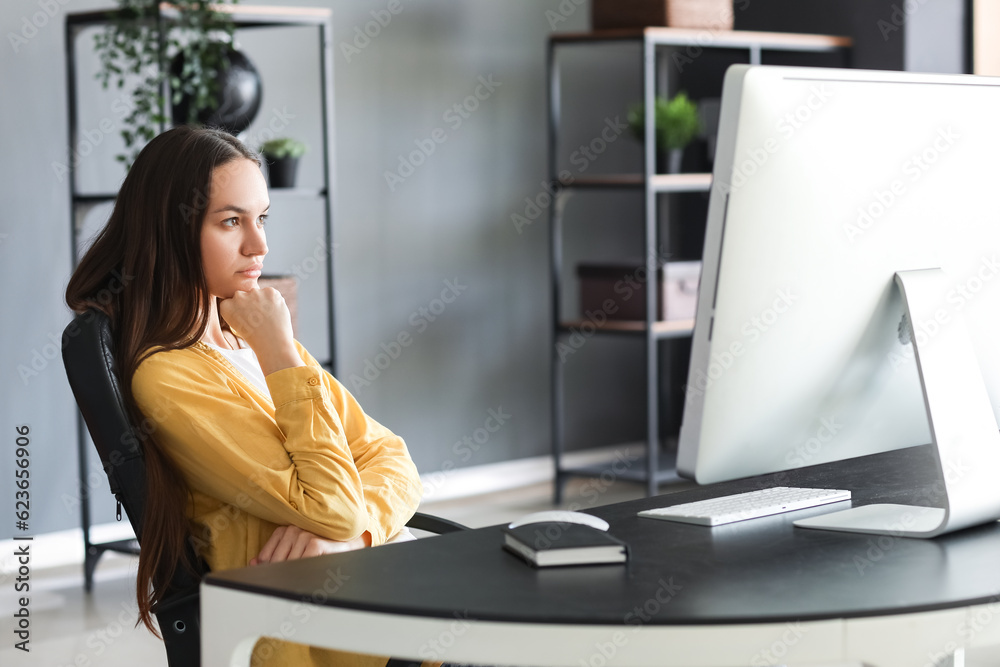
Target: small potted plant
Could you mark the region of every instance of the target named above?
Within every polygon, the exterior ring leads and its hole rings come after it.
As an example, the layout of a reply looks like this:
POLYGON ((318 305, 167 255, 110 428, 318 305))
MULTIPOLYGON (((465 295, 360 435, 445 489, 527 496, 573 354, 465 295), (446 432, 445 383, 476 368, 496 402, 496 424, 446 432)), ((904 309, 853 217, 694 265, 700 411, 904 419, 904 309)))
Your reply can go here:
POLYGON ((260 149, 267 163, 270 186, 274 188, 291 188, 295 186, 295 179, 299 158, 307 151, 304 143, 290 138, 284 137, 270 140, 265 142, 260 149))
MULTIPOLYGON (((657 172, 679 173, 684 149, 697 135, 701 128, 697 104, 689 99, 685 92, 680 92, 670 100, 658 96, 655 101, 655 117, 657 160, 657 172), (667 163, 665 171, 662 163, 666 157, 667 163)), ((635 136, 642 142, 645 137, 645 108, 641 102, 630 107, 627 115, 630 128, 635 136)))

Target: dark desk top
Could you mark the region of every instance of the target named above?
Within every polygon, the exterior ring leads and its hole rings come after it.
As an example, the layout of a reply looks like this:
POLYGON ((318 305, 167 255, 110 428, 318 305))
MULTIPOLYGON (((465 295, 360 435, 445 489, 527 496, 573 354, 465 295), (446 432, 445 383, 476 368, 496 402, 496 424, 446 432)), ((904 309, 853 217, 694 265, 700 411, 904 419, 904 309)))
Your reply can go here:
POLYGON ((929 540, 850 534, 794 528, 792 520, 848 506, 844 503, 711 528, 636 517, 638 510, 776 485, 816 486, 851 489, 854 505, 887 502, 941 505, 930 447, 919 447, 587 510, 610 521, 612 533, 629 543, 633 552, 629 564, 533 569, 501 548, 503 537, 499 526, 346 553, 211 574, 206 581, 213 585, 345 608, 420 616, 536 623, 606 624, 703 624, 801 621, 917 612, 992 602, 1000 599, 1000 524, 995 523, 929 540))

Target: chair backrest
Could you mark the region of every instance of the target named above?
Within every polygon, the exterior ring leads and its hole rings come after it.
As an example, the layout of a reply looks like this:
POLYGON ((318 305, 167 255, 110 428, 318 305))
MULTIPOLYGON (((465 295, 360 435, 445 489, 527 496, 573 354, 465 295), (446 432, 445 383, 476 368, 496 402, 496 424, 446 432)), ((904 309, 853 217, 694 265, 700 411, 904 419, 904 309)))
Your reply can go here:
MULTIPOLYGON (((140 434, 131 422, 126 410, 123 391, 113 353, 113 339, 109 320, 102 311, 91 309, 79 315, 64 329, 62 340, 62 353, 68 380, 108 477, 111 490, 126 512, 141 547, 144 511, 146 499, 146 473, 140 434)), ((182 568, 178 568, 170 587, 171 593, 154 609, 166 647, 169 665, 197 666, 200 662, 200 632, 198 614, 198 579, 182 568)), ((190 562, 199 563, 204 573, 208 569, 188 544, 190 562)))
POLYGON ((124 508, 140 543, 145 505, 146 485, 145 465, 140 442, 131 424, 125 405, 113 352, 113 341, 109 320, 105 314, 94 308, 77 316, 64 330, 62 340, 62 353, 67 376, 78 406, 84 418, 108 478, 112 492, 124 508))

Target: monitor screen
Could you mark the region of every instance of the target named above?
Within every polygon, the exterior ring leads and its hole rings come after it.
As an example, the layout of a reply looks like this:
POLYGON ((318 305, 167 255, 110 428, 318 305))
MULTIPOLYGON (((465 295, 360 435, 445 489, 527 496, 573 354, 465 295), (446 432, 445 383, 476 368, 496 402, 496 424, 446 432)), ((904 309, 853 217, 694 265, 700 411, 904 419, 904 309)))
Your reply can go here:
POLYGON ((726 74, 706 236, 701 284, 678 455, 678 472, 705 484, 930 443, 932 438, 911 337, 929 341, 962 317, 996 420, 1000 409, 1000 79, 853 70, 734 66, 726 74), (896 272, 940 268, 946 283, 935 306, 907 325, 903 298, 894 280, 896 272))

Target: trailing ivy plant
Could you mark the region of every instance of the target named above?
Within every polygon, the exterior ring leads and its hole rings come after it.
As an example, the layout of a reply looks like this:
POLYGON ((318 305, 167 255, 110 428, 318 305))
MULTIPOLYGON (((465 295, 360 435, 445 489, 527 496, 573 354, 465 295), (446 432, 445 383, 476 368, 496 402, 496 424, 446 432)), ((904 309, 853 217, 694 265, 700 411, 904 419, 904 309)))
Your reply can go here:
POLYGON ((238 0, 173 0, 169 4, 177 13, 163 18, 159 0, 118 0, 118 12, 114 13, 105 30, 96 35, 95 44, 101 66, 97 76, 106 90, 112 82, 120 89, 138 79, 132 91, 130 111, 122 120, 121 133, 127 152, 115 157, 129 168, 142 147, 158 133, 160 124, 167 122, 166 103, 162 93, 165 82, 169 85, 171 100, 176 105, 184 96, 192 101, 188 106, 188 118, 173 120, 178 123, 196 123, 199 112, 215 106, 218 95, 217 75, 228 66, 227 53, 231 47, 234 25, 230 15, 213 9, 219 5, 235 4, 238 0), (178 75, 170 74, 170 62, 178 53, 182 54, 183 68, 178 75))

